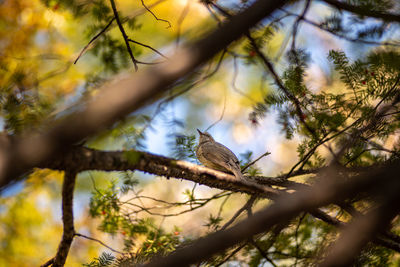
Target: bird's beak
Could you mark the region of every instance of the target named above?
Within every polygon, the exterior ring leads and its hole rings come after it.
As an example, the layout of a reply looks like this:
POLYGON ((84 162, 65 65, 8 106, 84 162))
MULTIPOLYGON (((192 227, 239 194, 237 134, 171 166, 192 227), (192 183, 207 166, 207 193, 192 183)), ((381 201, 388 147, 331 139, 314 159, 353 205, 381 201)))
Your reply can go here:
POLYGON ((198 128, 197 130, 200 135, 202 135, 203 134, 198 128))

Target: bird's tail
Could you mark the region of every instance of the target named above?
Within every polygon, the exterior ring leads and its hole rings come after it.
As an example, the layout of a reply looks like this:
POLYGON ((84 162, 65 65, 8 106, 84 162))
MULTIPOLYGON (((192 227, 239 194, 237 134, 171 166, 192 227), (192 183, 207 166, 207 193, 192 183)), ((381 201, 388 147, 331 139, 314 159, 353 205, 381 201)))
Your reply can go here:
POLYGON ((239 166, 234 166, 230 165, 230 170, 238 180, 246 180, 241 172, 241 170, 239 166))

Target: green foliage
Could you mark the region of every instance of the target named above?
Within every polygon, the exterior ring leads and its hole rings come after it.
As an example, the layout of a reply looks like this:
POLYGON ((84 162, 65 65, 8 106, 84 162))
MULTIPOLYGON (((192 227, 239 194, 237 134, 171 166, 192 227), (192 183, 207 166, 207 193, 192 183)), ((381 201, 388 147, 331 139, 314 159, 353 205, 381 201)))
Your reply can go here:
POLYGON ((375 246, 368 244, 361 252, 360 256, 356 258, 356 262, 352 265, 355 267, 368 266, 390 266, 394 263, 392 262, 393 258, 394 252, 390 250, 381 247, 375 246))
POLYGON ((143 261, 147 260, 156 255, 165 255, 175 250, 178 245, 180 244, 179 229, 175 229, 173 233, 165 233, 164 231, 157 229, 153 229, 148 232, 146 241, 142 245, 141 249, 137 256, 138 261, 143 261))
MULTIPOLYGON (((133 116, 129 117, 117 124, 111 132, 112 137, 118 140, 122 140, 124 149, 133 149, 144 150, 147 148, 146 141, 146 130, 152 129, 151 122, 152 124, 152 119, 146 115, 140 115, 138 116, 133 116)), ((132 154, 132 160, 136 160, 136 156, 132 154)))
POLYGON ((195 201, 196 198, 195 197, 194 191, 192 190, 186 189, 183 193, 187 198, 189 201, 195 201))
POLYGON ((123 234, 124 236, 125 250, 128 252, 136 246, 136 252, 124 257, 117 259, 115 263, 118 266, 124 266, 136 264, 142 264, 146 262, 150 259, 155 256, 165 255, 175 250, 178 245, 181 245, 184 240, 180 234, 180 229, 176 228, 171 232, 166 232, 161 228, 156 226, 152 220, 144 219, 133 225, 126 225, 126 227, 130 227, 130 229, 124 228, 123 234), (134 243, 139 238, 145 241, 134 243))
MULTIPOLYGON (((64 0, 57 1, 51 0, 42 0, 45 5, 53 9, 54 11, 66 9, 72 12, 74 16, 82 20, 86 20, 92 23, 86 27, 86 34, 87 42, 103 30, 110 22, 115 17, 108 1, 104 0, 86 1, 64 0)), ((132 66, 125 42, 120 34, 116 35, 112 35, 109 30, 107 31, 97 38, 93 48, 88 51, 101 61, 101 64, 105 73, 114 74, 121 70, 132 66)), ((134 17, 127 17, 122 15, 123 12, 119 11, 118 13, 121 21, 126 30, 138 30, 141 26, 134 17)), ((134 56, 139 56, 141 52, 136 45, 130 45, 134 56)), ((115 27, 116 25, 115 19, 113 23, 115 27)))
POLYGON ((272 260, 279 266, 287 266, 284 264, 293 260, 297 262, 298 266, 313 266, 315 262, 314 256, 318 253, 317 251, 324 247, 325 241, 331 240, 335 229, 334 227, 326 227, 326 224, 322 223, 309 215, 297 219, 292 221, 290 225, 284 231, 280 231, 278 227, 274 227, 271 232, 256 239, 255 242, 258 248, 251 245, 247 246, 245 255, 250 256, 249 265, 254 267, 259 266, 267 262, 263 255, 260 253, 259 248, 270 257, 268 258, 272 260))
MULTIPOLYGON (((239 156, 240 164, 242 170, 246 165, 247 165, 252 162, 253 151, 246 151, 245 153, 241 153, 239 156)), ((257 165, 253 164, 245 170, 245 174, 246 173, 251 176, 256 176, 261 174, 261 169, 255 166, 257 165)))
MULTIPOLYGON (((285 88, 299 101, 307 123, 313 130, 313 135, 303 129, 303 125, 295 119, 298 114, 293 108, 292 100, 276 93, 268 94, 265 98, 263 103, 258 103, 250 115, 250 119, 258 120, 263 116, 273 107, 279 112, 278 121, 286 135, 286 139, 291 139, 296 132, 304 135, 303 143, 299 144, 298 150, 300 161, 304 161, 300 168, 306 167, 313 168, 323 166, 325 159, 318 153, 317 148, 327 140, 331 140, 331 143, 340 144, 343 140, 341 135, 345 129, 361 127, 370 121, 376 112, 378 106, 393 101, 397 93, 394 89, 398 83, 400 75, 399 56, 397 52, 385 50, 376 50, 369 55, 366 60, 350 62, 344 52, 338 51, 330 51, 329 58, 333 63, 347 91, 338 93, 326 92, 315 94, 308 90, 304 82, 305 70, 308 60, 308 56, 303 50, 291 51, 288 55, 288 61, 289 65, 283 75, 285 88)), ((359 146, 355 143, 345 154, 344 163, 354 165, 367 165, 377 161, 381 161, 386 158, 378 152, 371 152, 371 146, 363 143, 359 146)), ((391 121, 381 120, 368 133, 374 132, 374 136, 383 142, 398 129, 398 124, 395 119, 391 121)))
POLYGON ((371 11, 371 10, 383 12, 392 8, 393 8, 395 2, 391 0, 366 0, 368 1, 362 0, 353 0, 349 2, 362 10, 366 10, 371 11))
MULTIPOLYGON (((326 158, 319 153, 318 148, 329 140, 330 146, 339 146, 345 142, 346 138, 343 134, 347 129, 349 134, 355 135, 359 129, 371 122, 380 106, 397 101, 397 88, 400 78, 399 53, 392 50, 375 50, 365 59, 351 62, 343 51, 330 51, 329 56, 339 74, 345 90, 337 93, 324 91, 317 94, 308 91, 303 82, 305 64, 299 64, 294 60, 289 60, 290 64, 288 68, 284 73, 285 87, 293 93, 301 102, 303 110, 307 115, 306 122, 316 132, 304 132, 298 122, 293 121, 293 114, 285 106, 289 99, 265 101, 259 110, 266 112, 269 108, 263 108, 271 104, 279 110, 279 121, 287 133, 287 138, 291 138, 295 131, 302 133, 304 137, 297 150, 299 157, 299 168, 315 168, 324 166, 326 158)), ((268 253, 272 260, 278 261, 293 258, 303 266, 308 266, 313 263, 312 257, 322 248, 332 240, 332 229, 328 229, 323 224, 317 223, 310 217, 306 215, 302 224, 295 228, 291 227, 294 231, 286 230, 280 233, 271 246, 271 236, 266 235, 256 242, 266 252, 275 249, 277 255, 272 252, 268 253)), ((344 166, 367 166, 388 160, 388 156, 378 143, 384 143, 398 128, 397 115, 390 119, 380 119, 364 132, 365 138, 353 140, 341 159, 344 166)), ((356 266, 386 266, 392 255, 391 251, 373 246, 368 246, 357 260, 356 266)), ((259 266, 265 260, 258 250, 250 247, 248 252, 251 256, 250 266, 259 266)), ((398 151, 393 151, 391 157, 398 157, 398 151)), ((380 27, 371 29, 379 35, 380 27)), ((370 35, 366 33, 362 37, 370 35)))
POLYGON ((304 81, 305 72, 309 59, 309 55, 303 50, 290 50, 287 54, 287 59, 289 66, 283 74, 283 78, 285 86, 290 92, 296 96, 300 96, 301 97, 308 93, 307 87, 305 86, 304 81))
POLYGON ((91 13, 92 17, 100 21, 106 20, 110 20, 113 16, 112 11, 107 2, 107 5, 106 2, 102 0, 95 0, 97 1, 92 1, 91 4, 93 5, 91 9, 91 13))
POLYGON ((37 96, 33 95, 29 92, 13 93, 10 92, 9 94, 4 94, 0 95, 0 107, 2 115, 5 121, 5 129, 11 134, 18 134, 22 132, 26 127, 31 127, 38 126, 52 109, 51 105, 44 99, 41 99, 37 96))
POLYGON ((121 194, 127 194, 128 192, 133 190, 135 186, 136 186, 139 184, 139 180, 135 177, 133 172, 127 171, 122 173, 122 185, 120 190, 121 192, 121 194))
POLYGON ((102 221, 99 227, 99 229, 105 232, 115 234, 118 230, 121 223, 122 219, 119 213, 120 209, 119 202, 118 193, 116 189, 116 182, 112 181, 108 188, 104 189, 97 189, 92 193, 92 197, 90 201, 90 213, 92 217, 102 217, 102 221))
MULTIPOLYGON (((278 32, 282 25, 279 21, 275 21, 271 23, 268 26, 252 32, 252 35, 251 35, 255 42, 257 46, 261 51, 269 46, 269 43, 277 32, 278 32)), ((260 60, 259 59, 256 55, 256 51, 255 51, 253 46, 250 41, 247 41, 243 48, 244 51, 246 55, 246 59, 245 63, 250 65, 256 63, 260 60)))
POLYGON ((96 258, 91 262, 87 264, 83 264, 83 266, 88 267, 105 267, 112 266, 115 260, 115 258, 112 254, 104 252, 97 258, 96 258))
POLYGON ((362 39, 366 39, 371 38, 369 39, 376 38, 380 38, 382 37, 384 33, 384 29, 386 28, 386 25, 382 24, 376 24, 378 25, 373 25, 365 27, 366 28, 361 29, 356 32, 357 38, 362 39))
MULTIPOLYGON (((124 241, 124 251, 129 252, 136 251, 129 257, 124 257, 116 260, 115 264, 119 266, 128 263, 143 263, 155 255, 170 253, 172 251, 185 240, 180 234, 180 229, 175 227, 172 232, 167 232, 157 225, 155 221, 151 218, 132 217, 133 212, 126 212, 127 207, 133 206, 122 207, 125 202, 121 201, 122 195, 133 190, 137 183, 137 181, 132 174, 126 172, 122 174, 122 186, 117 188, 117 181, 113 181, 104 189, 95 188, 90 203, 90 212, 91 216, 100 218, 101 222, 99 228, 101 231, 113 234, 122 234, 124 241)), ((85 266, 102 266, 108 262, 103 256, 102 256, 85 266)), ((110 265, 113 262, 109 261, 110 265)))
POLYGON ((287 94, 291 94, 302 101, 301 105, 307 101, 307 96, 311 94, 304 83, 304 74, 309 60, 309 56, 305 51, 300 49, 301 50, 292 50, 287 53, 287 59, 289 66, 283 73, 283 80, 287 93, 283 92, 281 88, 277 89, 279 91, 270 93, 265 96, 263 101, 256 104, 249 116, 250 121, 258 121, 263 118, 273 106, 278 111, 279 117, 278 121, 282 126, 282 130, 285 134, 287 139, 293 138, 296 128, 296 121, 292 118, 296 117, 296 111, 292 102, 290 104, 290 98, 287 94))
POLYGON ((337 33, 345 33, 346 30, 343 27, 343 19, 341 15, 337 13, 335 13, 331 16, 327 17, 319 24, 321 27, 321 28, 337 33))
POLYGON ((223 218, 219 215, 215 216, 211 214, 209 214, 209 216, 205 225, 209 230, 210 231, 214 231, 218 230, 219 227, 220 229, 220 223, 222 222, 223 218))
POLYGON ((183 159, 192 161, 196 161, 197 160, 196 153, 196 147, 197 145, 196 136, 194 135, 175 134, 175 142, 172 147, 172 156, 177 159, 183 159))

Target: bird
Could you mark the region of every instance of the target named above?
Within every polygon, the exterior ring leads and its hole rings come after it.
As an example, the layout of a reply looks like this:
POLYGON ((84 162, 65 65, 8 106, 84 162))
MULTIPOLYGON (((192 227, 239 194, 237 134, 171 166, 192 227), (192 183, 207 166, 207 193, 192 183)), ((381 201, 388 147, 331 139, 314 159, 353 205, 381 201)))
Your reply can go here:
POLYGON ((199 143, 196 149, 196 155, 199 160, 204 166, 217 170, 234 174, 235 177, 239 180, 245 180, 240 168, 239 161, 235 154, 228 148, 220 143, 216 142, 212 136, 207 132, 201 132, 198 128, 199 138, 199 143))

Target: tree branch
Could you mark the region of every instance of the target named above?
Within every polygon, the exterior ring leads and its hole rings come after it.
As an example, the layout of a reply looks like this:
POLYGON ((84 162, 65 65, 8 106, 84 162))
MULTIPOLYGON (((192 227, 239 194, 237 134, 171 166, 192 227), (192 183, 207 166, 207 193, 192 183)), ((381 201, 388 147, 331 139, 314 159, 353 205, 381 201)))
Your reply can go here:
POLYGON ((114 0, 110 0, 111 5, 114 15, 116 21, 119 27, 121 33, 125 42, 128 52, 134 65, 136 71, 138 70, 137 61, 134 56, 132 50, 130 46, 128 37, 126 34, 122 24, 119 17, 114 0))
POLYGON ((400 16, 399 14, 395 14, 382 12, 375 10, 352 5, 347 3, 334 0, 322 0, 326 3, 340 10, 345 10, 361 16, 366 16, 381 19, 385 21, 400 22, 400 16))
POLYGON ((241 214, 243 212, 250 208, 254 203, 256 199, 256 198, 253 194, 250 199, 246 202, 244 206, 242 207, 237 211, 236 212, 231 219, 222 226, 220 230, 223 230, 229 227, 241 214))
POLYGON ((40 266, 41 267, 47 267, 52 265, 54 261, 54 257, 52 258, 45 263, 40 266))
POLYGON ((350 266, 354 259, 359 253, 366 243, 374 238, 378 232, 381 232, 388 227, 390 222, 397 214, 399 210, 399 205, 393 205, 393 203, 398 203, 400 200, 398 193, 390 192, 391 196, 385 200, 386 203, 381 207, 376 207, 365 215, 357 217, 344 228, 338 240, 328 248, 326 250, 326 259, 321 263, 320 267, 337 266, 350 266))
POLYGON ((334 175, 337 170, 332 167, 321 176, 325 179, 319 181, 312 189, 301 189, 297 192, 292 194, 285 194, 268 207, 249 218, 228 229, 211 234, 204 238, 199 239, 184 248, 180 249, 168 256, 156 259, 146 265, 146 267, 167 266, 187 266, 192 263, 197 262, 247 239, 252 236, 269 230, 273 225, 287 221, 303 211, 311 211, 321 206, 344 199, 351 198, 361 192, 368 192, 374 194, 379 194, 383 199, 387 190, 393 192, 400 189, 400 182, 397 178, 397 174, 400 170, 400 162, 398 161, 393 164, 382 169, 380 169, 366 176, 353 177, 350 181, 345 182, 341 179, 335 179, 334 175))
POLYGON ((273 261, 265 252, 256 242, 253 238, 252 240, 251 238, 250 243, 251 244, 259 251, 260 255, 264 257, 272 266, 277 267, 278 267, 273 261))
POLYGON ((105 244, 105 243, 98 239, 91 237, 78 233, 74 233, 74 236, 78 236, 84 238, 98 243, 112 251, 119 254, 124 255, 128 253, 124 253, 114 249, 111 247, 105 244))
POLYGON ((239 181, 233 175, 225 173, 184 161, 177 160, 145 152, 137 151, 133 150, 129 151, 110 151, 106 152, 80 147, 75 147, 70 153, 66 153, 61 157, 40 164, 39 168, 48 168, 58 170, 62 170, 69 169, 78 171, 93 170, 114 171, 137 170, 161 176, 187 180, 223 190, 227 190, 257 195, 262 195, 263 197, 274 198, 279 194, 280 190, 274 189, 267 185, 269 180, 273 184, 290 184, 290 181, 280 179, 266 178, 263 186, 253 181, 239 181))
POLYGON ((171 26, 171 23, 167 20, 158 18, 149 8, 145 5, 144 0, 141 0, 142 5, 154 18, 158 21, 162 21, 167 23, 168 25, 167 29, 168 28, 172 27, 171 26))
POLYGON ((264 157, 269 155, 272 153, 268 152, 266 152, 260 156, 256 159, 244 166, 241 170, 241 172, 243 172, 248 168, 255 164, 258 161, 264 157))
MULTIPOLYGON (((396 47, 400 46, 400 44, 399 43, 387 42, 378 42, 366 40, 364 39, 354 38, 344 35, 346 34, 341 34, 333 30, 326 27, 325 27, 319 23, 306 18, 302 18, 302 21, 312 26, 328 33, 338 38, 343 39, 350 42, 361 43, 369 45, 375 45, 392 46, 396 46, 396 47)), ((299 15, 284 9, 282 9, 287 15, 291 16, 298 17, 299 15)))
MULTIPOLYGON (((209 187, 250 194, 253 198, 260 197, 264 198, 275 199, 282 191, 270 188, 270 186, 277 186, 294 190, 311 187, 308 185, 286 180, 285 175, 276 177, 268 177, 256 176, 247 178, 255 181, 258 184, 243 184, 242 181, 237 181, 232 175, 217 171, 197 165, 145 152, 135 151, 111 151, 105 152, 82 147, 75 147, 72 151, 63 155, 63 157, 58 158, 46 162, 38 167, 45 168, 49 168, 57 170, 74 170, 79 171, 92 170, 115 171, 138 170, 161 176, 169 177, 191 181, 209 186, 209 187)), ((376 243, 394 250, 400 252, 400 244, 395 235, 391 236, 388 234, 380 234, 377 238, 376 243)), ((342 226, 346 224, 330 216, 318 209, 309 212, 315 217, 329 224, 336 226, 342 226)), ((362 173, 369 173, 379 168, 385 167, 381 164, 374 167, 359 170, 350 168, 345 170, 355 175, 362 173)), ((324 171, 327 167, 308 171, 295 172, 294 174, 302 175, 312 173, 316 176, 318 172, 324 171)), ((243 211, 253 203, 250 201, 243 207, 243 211)), ((231 218, 235 220, 238 215, 231 218)))
POLYGON ((83 48, 78 56, 74 62, 75 65, 77 62, 90 45, 99 37, 105 32, 106 32, 109 27, 110 27, 112 23, 115 19, 115 17, 113 17, 105 27, 89 41, 89 43, 83 48))
POLYGON ((75 232, 74 228, 73 207, 73 195, 75 184, 76 176, 76 172, 66 171, 64 175, 64 179, 62 189, 62 212, 63 228, 63 232, 62 239, 59 245, 58 250, 53 262, 52 266, 64 266, 67 257, 69 252, 70 247, 74 237, 75 232))
MULTIPOLYGON (((245 34, 255 52, 262 61, 274 80, 276 84, 279 88, 285 95, 295 106, 296 110, 299 120, 306 128, 312 135, 316 136, 315 130, 305 121, 306 117, 302 109, 301 104, 298 98, 293 94, 290 91, 283 83, 276 71, 273 65, 264 54, 258 46, 256 41, 251 35, 250 31, 246 31, 245 34)), ((209 1, 208 4, 210 4, 223 14, 226 18, 230 18, 233 16, 229 12, 213 2, 209 1)), ((308 9, 310 1, 308 1, 306 6, 304 10, 304 15, 308 9)))
POLYGON ((167 59, 168 59, 167 57, 160 52, 154 48, 150 46, 134 40, 129 38, 128 37, 128 41, 142 46, 147 48, 153 51, 163 57, 167 59))

